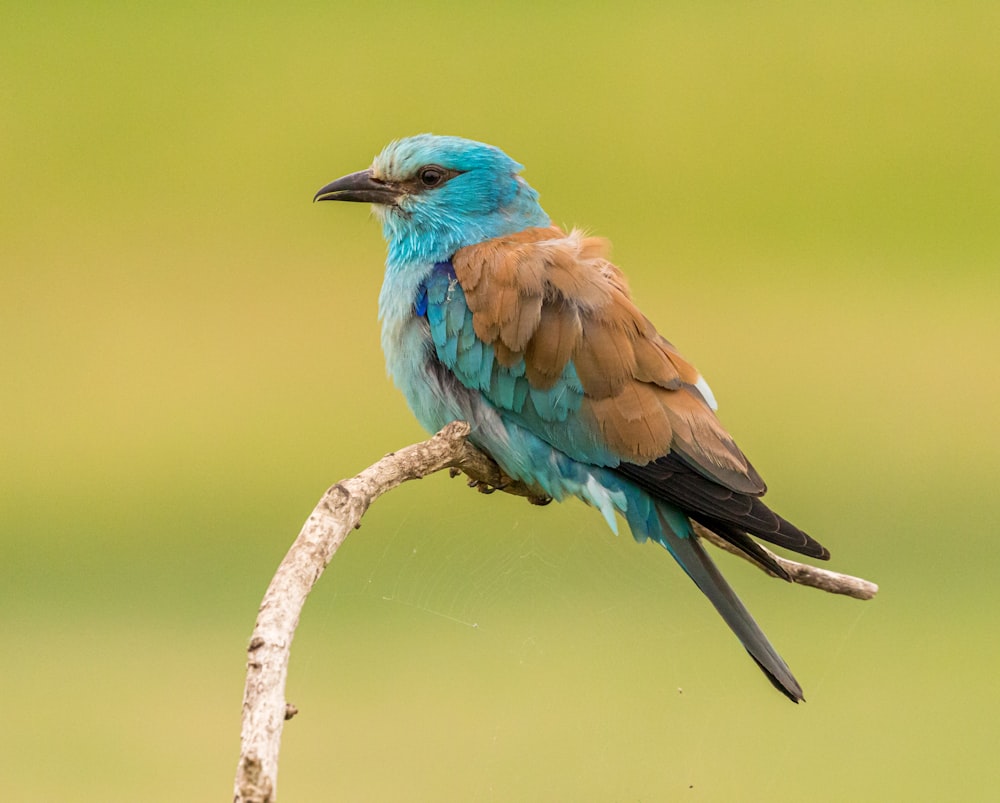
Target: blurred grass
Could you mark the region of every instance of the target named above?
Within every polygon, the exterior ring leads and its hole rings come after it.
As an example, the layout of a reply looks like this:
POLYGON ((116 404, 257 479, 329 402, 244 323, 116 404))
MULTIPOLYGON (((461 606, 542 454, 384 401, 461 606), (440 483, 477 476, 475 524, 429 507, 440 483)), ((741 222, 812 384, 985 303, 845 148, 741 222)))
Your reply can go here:
POLYGON ((0 768, 9 800, 225 799, 236 757, 243 646, 268 577, 324 486, 421 435, 384 376, 374 315, 383 248, 363 210, 310 207, 317 186, 366 164, 388 139, 429 129, 492 141, 521 161, 553 219, 610 236, 642 307, 710 378, 726 422, 769 481, 774 505, 831 546, 835 567, 880 581, 882 596, 864 605, 773 584, 724 558, 725 568, 803 682, 810 703, 792 708, 774 694, 665 554, 609 536, 593 513, 576 504, 536 511, 515 500, 479 497, 440 477, 398 491, 377 506, 338 556, 311 601, 295 646, 289 695, 304 711, 285 731, 282 799, 425 800, 987 800, 997 781, 991 738, 999 709, 994 628, 1000 378, 998 325, 1000 61, 994 42, 1000 16, 995 4, 638 4, 613 10, 513 4, 489 9, 445 2, 407 6, 176 4, 159 7, 6 4, 0 30, 0 623, 6 636, 0 768))

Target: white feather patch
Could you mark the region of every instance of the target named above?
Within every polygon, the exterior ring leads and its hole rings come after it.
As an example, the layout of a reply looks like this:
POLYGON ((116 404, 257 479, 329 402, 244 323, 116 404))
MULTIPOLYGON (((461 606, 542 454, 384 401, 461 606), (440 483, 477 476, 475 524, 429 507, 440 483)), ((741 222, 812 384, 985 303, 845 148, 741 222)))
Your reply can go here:
POLYGON ((699 391, 711 409, 715 412, 718 408, 718 405, 713 393, 706 380, 700 374, 695 384, 695 386, 699 391))
POLYGON ((617 500, 612 495, 594 476, 590 475, 581 490, 583 497, 593 505, 599 509, 612 532, 617 536, 618 530, 615 512, 616 501, 621 502, 621 499, 617 500))

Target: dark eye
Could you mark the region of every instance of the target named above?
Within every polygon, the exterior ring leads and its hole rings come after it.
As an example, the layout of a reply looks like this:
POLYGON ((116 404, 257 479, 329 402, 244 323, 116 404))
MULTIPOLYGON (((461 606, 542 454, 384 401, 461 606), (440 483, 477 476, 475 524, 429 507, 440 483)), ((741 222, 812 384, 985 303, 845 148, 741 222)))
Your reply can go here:
POLYGON ((427 188, 433 188, 443 183, 447 176, 447 171, 443 168, 436 165, 429 165, 422 168, 419 172, 418 176, 422 185, 427 188))

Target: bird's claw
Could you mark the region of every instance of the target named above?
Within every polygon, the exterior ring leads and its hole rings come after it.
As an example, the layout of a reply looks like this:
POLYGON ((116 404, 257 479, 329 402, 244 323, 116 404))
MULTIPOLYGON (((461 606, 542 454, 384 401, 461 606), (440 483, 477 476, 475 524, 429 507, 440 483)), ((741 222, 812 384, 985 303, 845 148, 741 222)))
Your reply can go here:
POLYGON ((509 485, 509 481, 498 485, 491 485, 485 482, 475 479, 469 479, 467 482, 468 487, 473 488, 483 494, 489 495, 499 490, 503 490, 509 485))

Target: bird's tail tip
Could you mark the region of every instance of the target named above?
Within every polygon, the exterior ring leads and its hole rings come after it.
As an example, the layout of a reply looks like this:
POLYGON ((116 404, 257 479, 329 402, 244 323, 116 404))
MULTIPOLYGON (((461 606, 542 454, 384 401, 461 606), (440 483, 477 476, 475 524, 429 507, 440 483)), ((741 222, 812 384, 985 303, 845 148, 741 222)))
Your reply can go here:
POLYGON ((799 684, 792 674, 785 667, 786 671, 783 677, 779 677, 768 668, 762 661, 757 658, 751 650, 747 647, 747 652, 774 687, 793 703, 805 702, 803 692, 799 684))
MULTIPOLYGON (((668 512, 661 510, 662 533, 657 533, 657 539, 666 547, 699 588, 708 598, 774 687, 795 704, 804 700, 803 690, 787 665, 771 644, 749 612, 723 577, 688 525, 688 532, 680 536, 675 530, 668 512)), ((674 517, 675 526, 681 526, 674 517)))

